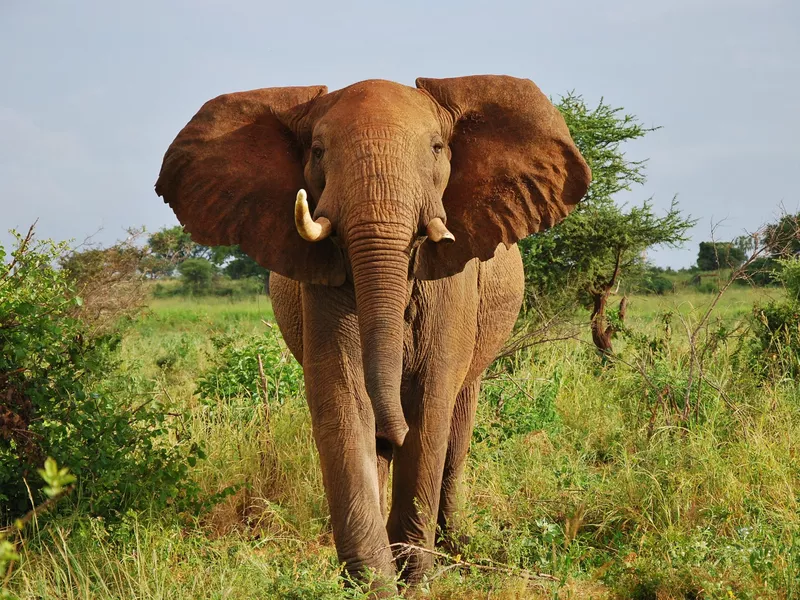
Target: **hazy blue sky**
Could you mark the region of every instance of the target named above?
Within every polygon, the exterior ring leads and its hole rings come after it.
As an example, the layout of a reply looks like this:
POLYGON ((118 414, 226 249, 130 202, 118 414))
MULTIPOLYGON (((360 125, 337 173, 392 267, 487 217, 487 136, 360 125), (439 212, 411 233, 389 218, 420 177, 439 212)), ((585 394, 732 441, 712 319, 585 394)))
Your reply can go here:
POLYGON ((593 103, 602 98, 664 128, 628 148, 632 158, 650 157, 647 184, 623 199, 635 203, 652 195, 660 211, 677 192, 682 208, 700 220, 686 249, 654 252, 657 264, 686 267, 696 259, 696 242, 709 237, 711 222, 724 221, 715 234, 718 239, 731 238, 777 216, 781 202, 792 212, 800 208, 795 182, 800 160, 800 4, 797 0, 587 0, 537 2, 407 1, 393 3, 332 1, 273 2, 223 0, 47 1, 0 0, 0 239, 8 241, 7 228, 24 228, 39 217, 39 236, 82 239, 102 227, 97 241, 121 238, 125 226, 146 225, 149 231, 178 222, 152 190, 164 152, 176 133, 206 100, 221 93, 269 86, 326 84, 332 90, 369 77, 389 79, 412 85, 416 76, 441 77, 495 72, 531 78, 553 98, 573 89, 593 103))

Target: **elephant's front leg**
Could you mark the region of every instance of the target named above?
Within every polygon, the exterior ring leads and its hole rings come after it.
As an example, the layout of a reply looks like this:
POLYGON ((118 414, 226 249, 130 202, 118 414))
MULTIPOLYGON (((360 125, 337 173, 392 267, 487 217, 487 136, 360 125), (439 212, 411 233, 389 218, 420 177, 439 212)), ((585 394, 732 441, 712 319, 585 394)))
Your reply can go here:
POLYGON ((350 573, 363 578, 370 569, 379 575, 379 583, 394 591, 394 584, 390 582, 396 572, 381 511, 378 478, 374 416, 364 385, 358 327, 352 290, 306 285, 303 291, 303 363, 307 397, 311 413, 314 438, 319 452, 326 495, 330 509, 334 540, 339 558, 350 573))
POLYGON ((438 526, 441 543, 444 549, 452 553, 460 552, 462 540, 454 540, 453 521, 456 513, 458 490, 471 440, 480 388, 480 377, 464 386, 457 397, 451 422, 447 454, 441 489, 438 518, 438 526))
POLYGON ((433 549, 442 480, 448 445, 449 424, 452 413, 456 392, 426 393, 424 383, 404 394, 404 411, 410 428, 402 447, 395 449, 392 488, 392 502, 387 528, 403 578, 409 583, 417 583, 432 562, 432 554, 401 545, 406 544, 427 549, 433 549))
MULTIPOLYGON (((411 318, 410 327, 414 330, 413 341, 407 352, 408 363, 403 392, 403 410, 410 430, 403 445, 394 449, 393 462, 392 503, 387 527, 392 544, 404 543, 432 550, 433 545, 455 401, 472 360, 475 337, 476 294, 468 291, 476 289, 475 271, 469 268, 459 276, 434 282, 417 282, 411 306, 407 313, 411 318)), ((403 577, 410 583, 418 582, 432 561, 432 553, 394 546, 399 566, 403 567, 403 577)))

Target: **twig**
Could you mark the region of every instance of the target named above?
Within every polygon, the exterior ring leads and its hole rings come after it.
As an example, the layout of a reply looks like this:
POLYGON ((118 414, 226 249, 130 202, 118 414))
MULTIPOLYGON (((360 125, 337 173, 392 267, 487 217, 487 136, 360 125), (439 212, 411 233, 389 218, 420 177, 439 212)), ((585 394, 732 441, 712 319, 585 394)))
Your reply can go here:
POLYGON ((0 278, 1 282, 10 275, 18 262, 19 257, 23 255, 33 236, 34 229, 38 221, 38 217, 30 227, 25 237, 18 247, 17 251, 14 253, 14 257, 0 278))
POLYGON ((560 580, 556 577, 546 573, 536 573, 523 569, 516 568, 506 565, 501 565, 488 559, 480 559, 493 564, 482 564, 465 560, 459 557, 454 557, 448 554, 434 550, 406 543, 399 542, 388 545, 390 549, 398 548, 402 549, 398 556, 400 558, 415 551, 421 552, 447 560, 451 562, 450 568, 464 567, 502 573, 513 576, 529 579, 542 579, 556 582, 560 580))
POLYGON ((13 525, 0 529, 0 533, 6 535, 13 532, 22 530, 30 521, 52 508, 56 503, 75 489, 75 485, 71 485, 62 489, 59 493, 33 508, 22 517, 16 520, 13 525))
POLYGON ((262 390, 264 410, 265 419, 267 432, 269 432, 270 426, 270 412, 268 390, 267 379, 264 371, 262 359, 260 353, 257 355, 259 379, 262 390))

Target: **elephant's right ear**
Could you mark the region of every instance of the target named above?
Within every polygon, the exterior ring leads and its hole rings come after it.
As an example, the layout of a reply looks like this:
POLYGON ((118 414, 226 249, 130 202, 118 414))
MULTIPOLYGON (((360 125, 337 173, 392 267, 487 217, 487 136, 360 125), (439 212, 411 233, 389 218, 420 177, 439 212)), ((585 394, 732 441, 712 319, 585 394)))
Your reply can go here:
POLYGON ((303 174, 303 149, 292 132, 275 115, 313 100, 327 93, 325 86, 308 87, 268 88, 224 95, 208 101, 177 136, 166 152, 155 190, 171 207, 194 241, 207 245, 238 245, 265 268, 296 280, 327 285, 341 285, 345 279, 344 261, 341 252, 330 239, 312 243, 302 239, 295 228, 294 209, 296 194, 305 184, 303 174))

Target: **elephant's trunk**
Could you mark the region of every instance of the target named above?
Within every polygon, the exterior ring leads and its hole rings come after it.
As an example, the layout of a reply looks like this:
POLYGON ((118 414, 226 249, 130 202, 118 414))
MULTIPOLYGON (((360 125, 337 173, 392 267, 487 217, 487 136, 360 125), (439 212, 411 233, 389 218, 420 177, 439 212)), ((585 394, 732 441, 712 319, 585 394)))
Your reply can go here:
POLYGON ((401 446, 408 431, 401 404, 400 391, 402 373, 404 312, 407 300, 408 270, 407 239, 401 236, 386 235, 385 226, 358 227, 368 235, 351 239, 349 246, 358 314, 366 388, 372 403, 376 425, 376 437, 387 440, 395 446, 401 446))

